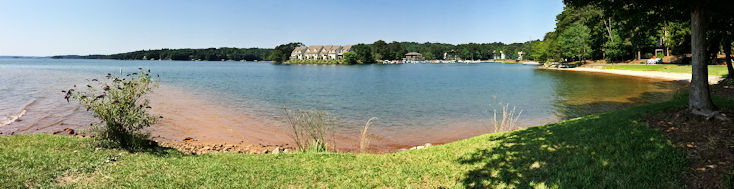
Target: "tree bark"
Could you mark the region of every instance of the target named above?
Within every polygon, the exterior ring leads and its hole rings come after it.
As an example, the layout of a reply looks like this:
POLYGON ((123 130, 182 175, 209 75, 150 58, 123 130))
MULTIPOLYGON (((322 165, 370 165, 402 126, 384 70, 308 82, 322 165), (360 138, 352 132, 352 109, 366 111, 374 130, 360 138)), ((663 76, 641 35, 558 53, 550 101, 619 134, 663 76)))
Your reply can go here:
POLYGON ((726 63, 728 70, 728 78, 729 80, 733 80, 734 78, 734 68, 732 67, 731 54, 731 45, 732 45, 731 41, 732 37, 730 33, 729 35, 725 36, 724 44, 722 44, 725 55, 726 63))
POLYGON ((696 5, 692 7, 691 16, 691 39, 692 61, 692 77, 690 86, 689 103, 689 112, 710 117, 716 116, 715 107, 713 103, 709 92, 708 75, 708 71, 706 57, 705 32, 706 30, 704 24, 705 21, 704 16, 704 10, 701 5, 696 5))

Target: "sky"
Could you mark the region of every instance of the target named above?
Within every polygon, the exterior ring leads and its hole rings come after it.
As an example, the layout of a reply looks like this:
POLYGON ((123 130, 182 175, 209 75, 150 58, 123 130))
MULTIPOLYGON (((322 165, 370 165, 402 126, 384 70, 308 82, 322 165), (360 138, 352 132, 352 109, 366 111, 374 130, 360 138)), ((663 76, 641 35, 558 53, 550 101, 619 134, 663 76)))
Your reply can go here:
POLYGON ((146 49, 230 47, 247 48, 253 47, 270 48, 289 42, 301 42, 307 45, 312 45, 372 43, 377 40, 392 41, 435 42, 456 44, 473 42, 478 43, 500 42, 509 43, 540 39, 545 33, 554 30, 555 16, 563 10, 563 2, 559 0, 339 0, 123 0, 0 0, 0 55, 29 56, 112 54, 146 49))

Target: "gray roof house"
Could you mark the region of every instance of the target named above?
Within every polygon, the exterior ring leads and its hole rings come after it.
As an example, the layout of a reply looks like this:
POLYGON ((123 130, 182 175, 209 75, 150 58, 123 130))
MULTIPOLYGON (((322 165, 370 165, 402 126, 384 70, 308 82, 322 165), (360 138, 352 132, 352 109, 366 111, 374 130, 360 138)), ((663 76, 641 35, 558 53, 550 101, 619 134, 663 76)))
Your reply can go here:
POLYGON ((342 59, 343 58, 343 54, 347 52, 351 52, 352 50, 352 45, 344 45, 339 51, 338 55, 338 59, 342 59))
POLYGON ((304 54, 305 59, 319 59, 319 56, 324 46, 318 45, 313 45, 308 47, 304 54))
POLYGON ((296 47, 292 52, 290 58, 292 60, 303 60, 308 59, 313 60, 322 59, 327 60, 338 59, 342 59, 344 53, 352 51, 352 45, 346 45, 342 46, 336 45, 328 45, 324 46, 320 45, 313 45, 308 47, 304 46, 296 47))
POLYGON ((326 60, 330 60, 337 59, 339 51, 340 51, 341 47, 342 46, 334 45, 326 45, 328 46, 324 46, 323 50, 320 53, 320 58, 326 60))
POLYGON ((305 46, 298 46, 300 47, 296 47, 291 54, 290 59, 292 60, 305 59, 305 53, 307 49, 307 47, 305 46))

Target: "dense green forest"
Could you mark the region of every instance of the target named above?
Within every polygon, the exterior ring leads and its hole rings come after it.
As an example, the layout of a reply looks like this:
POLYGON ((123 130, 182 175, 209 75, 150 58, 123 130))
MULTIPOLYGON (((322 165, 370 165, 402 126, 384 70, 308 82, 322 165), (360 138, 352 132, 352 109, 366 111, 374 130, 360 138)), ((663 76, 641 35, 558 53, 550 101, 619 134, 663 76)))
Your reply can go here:
POLYGON ((159 60, 201 60, 212 61, 231 60, 238 61, 243 60, 248 61, 263 60, 267 60, 268 56, 272 53, 273 49, 255 48, 224 48, 188 49, 171 49, 149 50, 143 50, 131 52, 108 55, 70 56, 55 56, 51 58, 71 58, 94 59, 108 59, 131 60, 139 60, 144 59, 148 60, 152 59, 159 60))
MULTIPOLYGON (((532 53, 539 61, 584 60, 605 60, 614 62, 665 56, 681 56, 691 53, 691 42, 690 15, 685 11, 687 7, 676 7, 676 3, 621 2, 592 1, 581 0, 571 1, 567 0, 565 10, 557 16, 555 30, 547 33, 541 41, 534 41, 532 45, 532 53)), ((710 60, 714 60, 717 53, 725 51, 731 44, 732 20, 731 15, 726 16, 722 15, 717 19, 706 20, 709 30, 706 34, 707 54, 710 60)))
POLYGON ((379 60, 397 60, 402 59, 407 52, 420 52, 426 60, 439 60, 444 58, 444 52, 462 59, 471 60, 482 60, 493 59, 493 51, 498 57, 501 51, 506 55, 505 59, 517 59, 520 51, 524 51, 523 59, 534 59, 530 52, 532 41, 521 43, 516 43, 506 44, 498 42, 490 43, 472 43, 455 45, 443 43, 436 43, 396 42, 394 41, 389 43, 379 40, 371 44, 367 44, 372 48, 373 57, 379 60))

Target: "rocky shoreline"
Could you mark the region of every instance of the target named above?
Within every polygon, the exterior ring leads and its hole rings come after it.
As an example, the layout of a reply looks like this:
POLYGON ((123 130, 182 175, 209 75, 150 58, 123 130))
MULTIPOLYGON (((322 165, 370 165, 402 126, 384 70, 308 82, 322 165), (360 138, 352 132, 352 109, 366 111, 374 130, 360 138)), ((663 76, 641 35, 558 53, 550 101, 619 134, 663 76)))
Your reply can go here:
MULTIPOLYGON (((221 141, 217 142, 211 141, 200 141, 191 137, 187 137, 180 141, 176 141, 161 139, 158 137, 153 137, 152 139, 159 147, 172 148, 184 153, 192 155, 198 155, 219 152, 228 152, 246 154, 273 154, 288 153, 296 151, 296 147, 292 146, 289 144, 277 145, 253 144, 247 143, 243 141, 239 142, 229 142, 221 141)), ((53 132, 54 135, 73 136, 83 138, 89 138, 90 136, 70 128, 63 128, 65 129, 53 132)), ((426 142, 425 144, 401 149, 397 152, 403 151, 424 149, 435 145, 426 142)))

